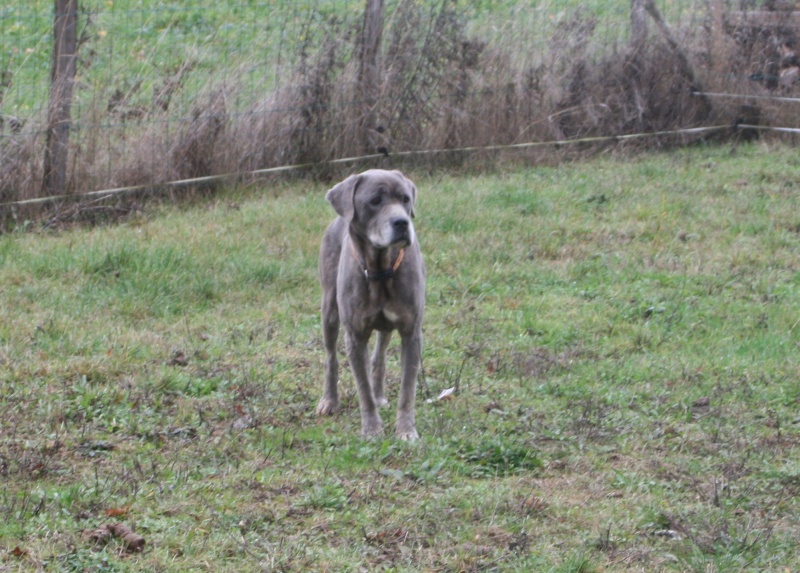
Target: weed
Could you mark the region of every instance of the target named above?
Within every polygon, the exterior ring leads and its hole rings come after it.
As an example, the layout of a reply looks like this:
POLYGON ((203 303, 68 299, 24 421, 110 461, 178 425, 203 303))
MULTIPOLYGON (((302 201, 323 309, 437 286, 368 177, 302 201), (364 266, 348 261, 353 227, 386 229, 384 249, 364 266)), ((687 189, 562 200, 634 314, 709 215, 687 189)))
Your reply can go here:
POLYGON ((471 444, 458 444, 459 458, 466 464, 466 472, 473 477, 490 477, 505 476, 523 471, 534 471, 542 467, 543 463, 526 445, 498 437, 471 444))

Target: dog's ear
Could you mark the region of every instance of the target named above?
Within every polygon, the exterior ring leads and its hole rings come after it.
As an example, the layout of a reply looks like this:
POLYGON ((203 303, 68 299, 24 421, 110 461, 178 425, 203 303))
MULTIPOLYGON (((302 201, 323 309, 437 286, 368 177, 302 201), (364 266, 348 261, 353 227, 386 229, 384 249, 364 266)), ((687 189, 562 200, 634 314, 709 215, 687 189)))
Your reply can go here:
POLYGON ((413 219, 415 216, 415 208, 417 192, 417 189, 414 183, 409 180, 407 180, 411 193, 412 197, 410 214, 413 219))
POLYGON ((399 170, 393 170, 398 174, 404 179, 409 190, 411 194, 411 207, 410 214, 413 219, 415 216, 415 206, 417 194, 417 189, 414 183, 408 178, 399 170))
POLYGON ((329 190, 326 195, 326 198, 338 215, 348 220, 352 219, 354 212, 354 197, 356 188, 360 180, 361 175, 352 175, 329 190))

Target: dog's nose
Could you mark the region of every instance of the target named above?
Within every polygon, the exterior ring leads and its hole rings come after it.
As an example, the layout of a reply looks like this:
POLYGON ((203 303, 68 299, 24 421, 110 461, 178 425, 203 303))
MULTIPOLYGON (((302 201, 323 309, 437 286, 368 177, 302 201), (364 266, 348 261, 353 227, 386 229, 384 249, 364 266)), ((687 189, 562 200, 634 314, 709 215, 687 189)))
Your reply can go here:
POLYGON ((409 220, 406 218, 397 218, 392 220, 391 224, 393 229, 397 232, 406 232, 409 227, 409 220))

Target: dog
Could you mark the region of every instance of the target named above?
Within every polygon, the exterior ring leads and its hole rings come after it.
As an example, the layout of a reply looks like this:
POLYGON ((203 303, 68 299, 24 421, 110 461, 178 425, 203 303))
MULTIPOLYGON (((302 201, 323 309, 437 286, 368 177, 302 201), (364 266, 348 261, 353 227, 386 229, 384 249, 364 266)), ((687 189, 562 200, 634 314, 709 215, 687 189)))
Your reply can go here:
POLYGON ((358 392, 362 438, 373 438, 383 435, 383 427, 378 408, 389 404, 384 393, 385 357, 392 331, 397 330, 401 338, 401 357, 402 373, 395 428, 397 437, 407 442, 418 439, 415 420, 416 381, 421 362, 423 317, 425 304, 425 267, 412 222, 417 195, 417 187, 400 172, 373 169, 349 177, 329 190, 325 197, 339 216, 327 227, 320 249, 319 270, 322 289, 322 328, 326 356, 323 395, 316 409, 317 416, 333 414, 339 409, 337 342, 340 324, 344 325, 346 349, 358 392), (373 330, 378 333, 371 362, 369 356, 368 343, 373 330))

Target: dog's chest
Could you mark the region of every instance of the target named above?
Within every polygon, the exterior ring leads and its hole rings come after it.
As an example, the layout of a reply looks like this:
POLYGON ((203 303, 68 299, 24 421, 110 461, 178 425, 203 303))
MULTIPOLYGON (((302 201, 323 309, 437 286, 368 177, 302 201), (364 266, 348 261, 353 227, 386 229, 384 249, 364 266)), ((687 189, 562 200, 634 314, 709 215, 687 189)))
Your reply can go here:
POLYGON ((400 316, 396 313, 388 309, 383 309, 381 313, 384 318, 393 324, 399 320, 400 316))
POLYGON ((400 324, 402 318, 400 314, 392 310, 384 308, 372 316, 371 325, 372 328, 379 331, 389 331, 397 329, 400 324))

